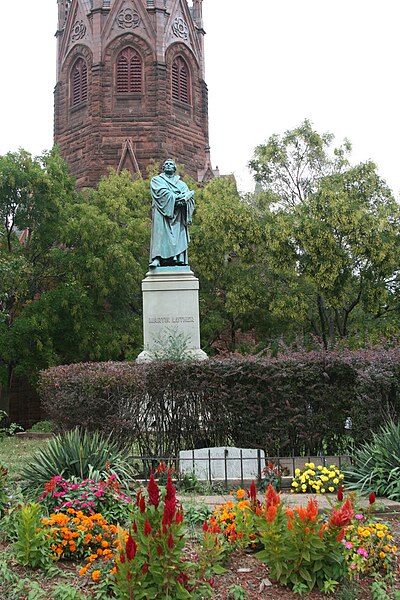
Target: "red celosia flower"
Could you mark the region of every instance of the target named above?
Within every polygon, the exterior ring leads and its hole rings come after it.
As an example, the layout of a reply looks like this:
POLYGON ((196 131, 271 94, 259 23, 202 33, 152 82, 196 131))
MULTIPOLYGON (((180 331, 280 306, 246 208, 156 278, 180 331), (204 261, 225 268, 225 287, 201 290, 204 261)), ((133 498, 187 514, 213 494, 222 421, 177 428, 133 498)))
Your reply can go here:
POLYGON ((143 513, 144 513, 146 509, 146 505, 144 496, 143 495, 140 499, 139 506, 140 512, 143 513))
POLYGON ((207 521, 204 521, 203 528, 203 532, 208 532, 209 529, 207 521))
POLYGON ((167 479, 166 490, 165 501, 172 501, 176 503, 176 491, 174 486, 172 483, 171 474, 169 470, 167 479))
POLYGON ((144 575, 148 570, 148 566, 146 561, 145 561, 141 570, 144 575))
POLYGON ((338 535, 336 536, 336 540, 339 542, 341 542, 343 539, 345 535, 345 528, 342 528, 342 529, 338 535))
POLYGON ((275 519, 277 511, 277 507, 274 505, 272 505, 268 507, 267 512, 267 522, 272 523, 275 519))
POLYGON ((375 503, 376 498, 375 493, 372 492, 369 496, 369 504, 371 505, 375 503))
POLYGON ((250 498, 254 504, 256 502, 257 490, 255 485, 254 480, 253 480, 250 487, 250 498))
POLYGON ((135 558, 137 546, 130 533, 129 535, 126 544, 126 556, 128 560, 133 560, 134 556, 135 558))
POLYGON ((307 518, 311 521, 315 521, 316 518, 318 514, 318 505, 316 501, 311 498, 308 503, 307 510, 307 518))
POLYGON ((338 501, 342 502, 343 500, 343 485, 341 485, 338 490, 337 493, 337 497, 338 501))
POLYGON ((135 521, 133 521, 132 524, 132 529, 136 534, 137 532, 137 526, 135 521))
POLYGON ((174 544, 173 542, 173 538, 171 533, 170 535, 167 542, 168 547, 171 549, 172 549, 174 544))
POLYGON ((182 510, 178 510, 175 520, 176 524, 179 524, 183 522, 183 514, 182 510))
POLYGON ((319 534, 319 536, 321 539, 325 530, 328 526, 328 525, 329 524, 325 523, 320 527, 319 534))
POLYGON ((142 492, 143 493, 141 489, 139 489, 138 493, 137 491, 136 500, 136 505, 139 506, 140 504, 140 500, 142 496, 142 492))
POLYGON ((354 518, 354 513, 349 499, 348 498, 339 510, 332 510, 332 514, 329 523, 334 526, 340 527, 344 527, 348 525, 350 521, 354 518))
POLYGON ((271 484, 269 484, 269 485, 266 492, 266 508, 268 508, 271 506, 278 506, 280 503, 280 495, 277 494, 275 490, 271 484))
POLYGON ((147 489, 148 492, 149 502, 150 505, 153 505, 157 508, 159 504, 160 500, 160 492, 158 487, 154 479, 154 475, 151 472, 150 476, 147 489))
POLYGON ((162 548, 160 544, 159 544, 157 548, 157 552, 159 556, 162 555, 162 548))
POLYGON ((166 500, 164 504, 164 512, 162 524, 165 525, 170 525, 172 522, 175 516, 176 510, 176 500, 166 500))
POLYGON ((163 473, 167 471, 167 466, 165 462, 163 461, 161 461, 157 467, 156 469, 156 473, 158 474, 163 473))
POLYGON ((122 551, 120 554, 120 561, 123 565, 126 562, 125 555, 122 551))
POLYGON ((147 517, 144 526, 144 533, 146 537, 149 536, 152 530, 149 521, 147 517))

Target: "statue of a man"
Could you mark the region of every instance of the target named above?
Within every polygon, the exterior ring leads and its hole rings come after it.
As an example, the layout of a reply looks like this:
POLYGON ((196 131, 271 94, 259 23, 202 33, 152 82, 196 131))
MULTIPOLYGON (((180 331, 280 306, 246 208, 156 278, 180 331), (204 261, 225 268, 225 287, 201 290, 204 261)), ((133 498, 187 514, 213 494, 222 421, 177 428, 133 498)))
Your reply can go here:
POLYGON ((191 222, 194 209, 194 191, 190 191, 188 187, 176 173, 176 163, 169 158, 163 165, 163 173, 152 178, 151 182, 152 206, 152 227, 150 253, 150 268, 166 265, 188 265, 188 244, 190 240, 188 226, 191 222))

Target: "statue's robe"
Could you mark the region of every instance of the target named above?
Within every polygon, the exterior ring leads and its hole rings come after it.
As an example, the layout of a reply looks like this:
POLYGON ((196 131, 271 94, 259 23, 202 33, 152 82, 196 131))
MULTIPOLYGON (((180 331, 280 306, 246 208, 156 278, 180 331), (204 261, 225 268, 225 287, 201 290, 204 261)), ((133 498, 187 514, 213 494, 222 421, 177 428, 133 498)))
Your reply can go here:
POLYGON ((191 222, 195 204, 188 187, 176 174, 169 177, 164 173, 152 178, 151 183, 152 205, 152 229, 150 251, 150 262, 157 257, 165 259, 172 258, 186 251, 190 240, 188 226, 191 222), (186 205, 176 205, 176 198, 183 193, 187 199, 186 205))

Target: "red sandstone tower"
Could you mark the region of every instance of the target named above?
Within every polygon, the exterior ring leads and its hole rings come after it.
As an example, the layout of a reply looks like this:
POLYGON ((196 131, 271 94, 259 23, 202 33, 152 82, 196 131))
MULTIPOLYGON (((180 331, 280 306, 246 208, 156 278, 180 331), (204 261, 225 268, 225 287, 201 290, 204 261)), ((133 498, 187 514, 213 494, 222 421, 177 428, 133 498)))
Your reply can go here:
POLYGON ((133 172, 146 173, 146 167, 154 161, 162 162, 169 157, 184 165, 188 174, 202 182, 213 176, 209 159, 207 86, 204 80, 204 32, 202 24, 202 0, 193 0, 190 7, 187 0, 57 0, 59 8, 58 25, 57 82, 55 90, 55 143, 59 145, 63 158, 69 163, 72 175, 76 177, 78 187, 95 186, 102 175, 107 175, 109 166, 119 170, 126 168, 133 172))

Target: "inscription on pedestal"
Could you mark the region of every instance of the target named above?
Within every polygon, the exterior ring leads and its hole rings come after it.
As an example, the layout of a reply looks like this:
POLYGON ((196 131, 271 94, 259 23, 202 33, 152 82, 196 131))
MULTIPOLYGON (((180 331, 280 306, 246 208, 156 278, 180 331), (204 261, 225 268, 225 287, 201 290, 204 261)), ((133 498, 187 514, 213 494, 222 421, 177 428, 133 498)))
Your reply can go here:
POLYGON ((175 316, 171 317, 167 316, 163 317, 148 317, 148 323, 154 324, 185 323, 194 323, 196 319, 192 316, 175 316))

